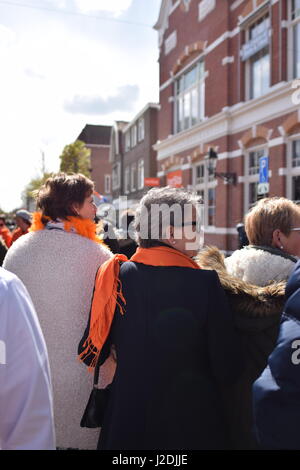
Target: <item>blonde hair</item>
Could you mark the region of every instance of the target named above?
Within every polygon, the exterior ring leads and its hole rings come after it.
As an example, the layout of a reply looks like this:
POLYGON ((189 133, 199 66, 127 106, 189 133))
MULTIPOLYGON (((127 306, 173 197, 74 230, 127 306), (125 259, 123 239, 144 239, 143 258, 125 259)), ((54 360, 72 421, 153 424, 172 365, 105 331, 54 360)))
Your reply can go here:
POLYGON ((271 246, 274 230, 278 229, 288 237, 294 222, 295 217, 300 216, 300 208, 292 201, 283 197, 273 197, 271 198, 265 198, 258 201, 245 217, 245 228, 250 244, 262 246, 271 246))

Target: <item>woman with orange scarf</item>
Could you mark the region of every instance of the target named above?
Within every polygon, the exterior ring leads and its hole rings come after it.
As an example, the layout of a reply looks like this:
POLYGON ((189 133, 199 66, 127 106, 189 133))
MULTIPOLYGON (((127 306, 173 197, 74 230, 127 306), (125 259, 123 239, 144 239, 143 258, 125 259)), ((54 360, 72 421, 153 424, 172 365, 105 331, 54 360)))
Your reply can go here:
POLYGON ((81 409, 84 407, 89 395, 91 383, 87 382, 85 367, 77 361, 75 355, 78 341, 88 320, 89 308, 93 291, 95 277, 99 266, 112 257, 111 253, 96 235, 96 225, 94 221, 96 209, 93 200, 94 183, 84 176, 79 174, 70 175, 60 174, 48 179, 38 192, 37 197, 38 212, 34 213, 32 226, 29 233, 21 237, 9 249, 4 262, 4 267, 18 275, 28 289, 36 309, 48 350, 52 377, 56 442, 57 448, 95 449, 97 442, 97 433, 93 430, 80 428, 81 409))
POLYGON ((234 335, 231 315, 217 275, 214 271, 203 271, 193 259, 200 247, 201 233, 199 221, 199 205, 195 197, 181 189, 162 188, 150 190, 142 199, 136 214, 135 224, 139 248, 129 261, 124 255, 116 255, 98 270, 88 326, 79 347, 80 359, 93 368, 97 362, 104 363, 113 344, 116 352, 117 364, 97 448, 115 450, 160 449, 226 449, 226 431, 219 389, 221 383, 233 381, 240 371, 239 355, 234 335))

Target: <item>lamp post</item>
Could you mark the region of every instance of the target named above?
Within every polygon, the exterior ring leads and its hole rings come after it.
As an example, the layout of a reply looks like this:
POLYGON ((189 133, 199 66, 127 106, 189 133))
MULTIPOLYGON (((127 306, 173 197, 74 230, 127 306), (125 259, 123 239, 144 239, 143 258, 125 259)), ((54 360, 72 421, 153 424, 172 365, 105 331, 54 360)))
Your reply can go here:
POLYGON ((219 177, 220 178, 226 183, 236 185, 237 179, 236 173, 230 172, 216 172, 216 168, 218 156, 214 149, 210 147, 208 154, 205 158, 209 175, 213 174, 215 178, 219 177))

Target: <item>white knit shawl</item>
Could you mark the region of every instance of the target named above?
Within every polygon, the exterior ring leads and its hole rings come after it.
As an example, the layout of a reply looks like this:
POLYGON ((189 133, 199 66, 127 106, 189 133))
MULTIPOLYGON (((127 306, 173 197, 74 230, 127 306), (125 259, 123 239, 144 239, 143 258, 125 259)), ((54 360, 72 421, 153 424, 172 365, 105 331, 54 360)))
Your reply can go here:
MULTIPOLYGON (((54 394, 54 409, 57 444, 58 447, 69 448, 96 449, 99 430, 80 428, 80 421, 92 388, 92 374, 87 373, 87 368, 77 360, 77 347, 87 325, 96 271, 101 264, 112 256, 111 252, 105 247, 77 234, 56 230, 41 230, 20 237, 9 250, 4 262, 4 268, 16 274, 24 283, 30 294, 36 309, 48 349, 54 394)), ((104 377, 108 382, 111 377, 104 377)))

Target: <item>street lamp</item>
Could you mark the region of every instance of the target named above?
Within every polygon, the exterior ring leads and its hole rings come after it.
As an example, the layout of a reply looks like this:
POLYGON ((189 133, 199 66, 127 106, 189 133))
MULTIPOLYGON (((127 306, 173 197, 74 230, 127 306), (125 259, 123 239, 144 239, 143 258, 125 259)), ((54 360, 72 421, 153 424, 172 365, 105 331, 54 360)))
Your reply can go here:
POLYGON ((213 148, 209 148, 209 150, 208 154, 205 158, 207 165, 209 175, 212 174, 216 177, 223 179, 227 184, 231 184, 235 185, 237 181, 236 173, 228 172, 222 172, 220 173, 216 172, 216 168, 218 155, 217 154, 214 150, 213 148))

